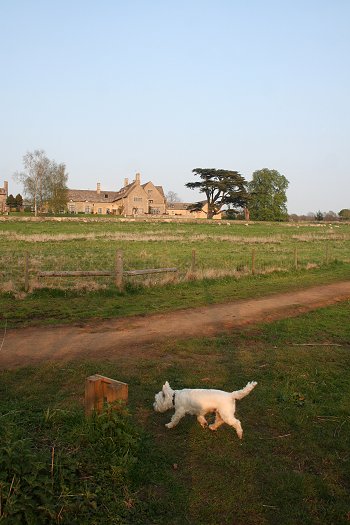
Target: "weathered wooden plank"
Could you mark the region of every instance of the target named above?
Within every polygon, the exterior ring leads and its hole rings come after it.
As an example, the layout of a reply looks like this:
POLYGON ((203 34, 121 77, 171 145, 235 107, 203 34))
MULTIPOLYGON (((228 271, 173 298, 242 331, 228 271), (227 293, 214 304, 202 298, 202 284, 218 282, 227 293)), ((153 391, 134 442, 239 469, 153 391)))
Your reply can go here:
POLYGON ((110 276, 114 275, 114 272, 106 271, 45 271, 41 272, 38 272, 38 276, 41 277, 79 277, 100 276, 110 276))
POLYGON ((177 272, 177 268, 160 268, 158 269, 150 269, 138 270, 134 270, 124 271, 124 275, 140 275, 156 273, 173 272, 177 272))
MULTIPOLYGON (((116 274, 114 272, 106 271, 43 271, 37 273, 38 277, 78 277, 101 276, 112 276, 116 274)), ((172 272, 176 272, 178 268, 162 268, 158 269, 154 269, 134 270, 124 271, 122 275, 141 275, 157 273, 172 272)))

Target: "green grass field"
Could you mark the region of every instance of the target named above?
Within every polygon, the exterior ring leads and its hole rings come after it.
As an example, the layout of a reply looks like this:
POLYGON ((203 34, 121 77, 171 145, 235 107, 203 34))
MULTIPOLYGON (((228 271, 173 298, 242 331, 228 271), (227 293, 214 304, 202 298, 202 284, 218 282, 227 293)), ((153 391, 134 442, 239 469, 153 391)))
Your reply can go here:
POLYGON ((130 222, 102 219, 83 219, 67 221, 52 220, 30 221, 12 219, 0 222, 0 320, 6 320, 8 326, 46 322, 67 322, 95 317, 102 318, 160 311, 167 309, 184 308, 291 289, 298 287, 348 278, 350 267, 350 224, 323 224, 259 223, 246 225, 235 221, 228 221, 224 223, 130 222), (125 280, 124 293, 117 292, 112 277, 82 278, 38 278, 38 271, 67 270, 114 270, 117 249, 124 250, 124 270, 151 268, 178 267, 178 274, 162 274, 143 277, 130 277, 125 280), (29 256, 29 294, 24 293, 24 270, 26 252, 29 256), (252 253, 254 249, 256 275, 252 276, 252 253), (195 268, 192 267, 192 252, 195 251, 195 268), (297 268, 294 266, 297 253, 297 268))
MULTIPOLYGON (((260 223, 248 225, 231 221, 222 224, 210 223, 194 224, 154 222, 127 222, 85 219, 69 222, 48 221, 34 222, 9 221, 0 223, 0 240, 2 267, 1 277, 2 287, 17 290, 23 286, 25 252, 29 252, 32 278, 32 287, 63 286, 62 282, 55 280, 38 282, 34 275, 40 270, 114 270, 116 249, 123 249, 125 269, 178 267, 178 280, 184 280, 191 270, 192 262, 192 250, 196 251, 196 271, 199 277, 215 278, 227 275, 237 275, 251 272, 252 249, 255 249, 256 271, 289 270, 295 266, 295 250, 297 250, 298 265, 303 268, 313 265, 321 265, 334 260, 350 262, 350 224, 333 224, 294 225, 289 223, 264 224, 260 223)), ((108 286, 109 282, 102 278, 93 284, 89 281, 86 286, 108 286)), ((83 283, 70 280, 64 286, 82 287, 83 283)))
POLYGON ((152 345, 152 356, 126 355, 117 361, 48 363, 36 368, 25 368, 0 372, 0 524, 97 524, 246 525, 347 524, 350 518, 350 418, 349 414, 350 364, 350 303, 346 302, 295 318, 247 328, 218 338, 194 339, 183 342, 152 345), (237 412, 244 430, 244 438, 241 443, 233 430, 224 425, 215 433, 200 427, 194 417, 186 416, 175 429, 167 430, 164 426, 172 414, 156 414, 152 408, 153 397, 166 378, 174 388, 191 387, 212 387, 231 390, 244 386, 248 380, 258 380, 258 385, 251 395, 239 402, 237 412), (83 415, 84 379, 95 372, 129 383, 129 414, 108 412, 99 418, 86 422, 83 415))

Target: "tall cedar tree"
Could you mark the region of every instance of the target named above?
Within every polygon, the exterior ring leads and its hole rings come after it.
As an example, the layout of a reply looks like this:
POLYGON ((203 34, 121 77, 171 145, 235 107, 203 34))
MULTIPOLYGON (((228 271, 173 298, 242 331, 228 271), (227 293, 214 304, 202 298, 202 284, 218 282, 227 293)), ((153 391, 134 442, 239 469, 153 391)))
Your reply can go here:
MULTIPOLYGON (((186 183, 186 187, 198 190, 206 195, 206 202, 208 207, 207 214, 207 218, 211 219, 222 210, 224 205, 240 208, 244 208, 247 204, 248 199, 247 184, 246 180, 236 171, 210 168, 197 168, 192 170, 194 174, 200 177, 201 181, 186 183)), ((202 210, 205 202, 198 202, 191 206, 191 211, 198 211, 202 210)))

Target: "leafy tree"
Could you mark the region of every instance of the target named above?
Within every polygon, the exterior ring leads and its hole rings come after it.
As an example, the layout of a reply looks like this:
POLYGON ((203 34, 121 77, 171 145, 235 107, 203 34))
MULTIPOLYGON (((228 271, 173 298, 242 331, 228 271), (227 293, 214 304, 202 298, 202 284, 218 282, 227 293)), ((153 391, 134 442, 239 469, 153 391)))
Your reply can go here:
POLYGON ((58 213, 63 210, 67 207, 68 194, 68 190, 67 185, 68 176, 65 171, 66 168, 64 164, 57 164, 53 161, 51 162, 50 173, 47 182, 47 200, 48 208, 54 212, 54 213, 58 213))
POLYGON ((6 204, 10 209, 12 208, 16 208, 16 201, 15 197, 11 194, 9 195, 8 195, 6 200, 6 204))
POLYGON ((15 198, 16 205, 17 209, 21 208, 23 205, 23 197, 19 194, 17 194, 15 198))
POLYGON ((339 217, 343 220, 350 220, 350 209, 343 209, 338 213, 339 217))
POLYGON ((250 196, 250 202, 249 207, 251 219, 255 220, 270 221, 283 221, 288 219, 288 214, 286 205, 287 201, 286 193, 289 183, 285 176, 280 174, 277 170, 272 170, 265 168, 253 173, 252 180, 248 185, 250 196))
MULTIPOLYGON (((206 202, 208 206, 207 214, 207 218, 210 219, 221 211, 222 207, 231 205, 241 208, 245 206, 248 199, 247 184, 244 178, 236 171, 210 168, 197 168, 192 170, 195 175, 199 176, 201 180, 196 182, 190 182, 186 183, 186 187, 198 190, 206 195, 206 202)), ((191 206, 191 211, 198 211, 203 209, 204 202, 198 202, 191 206)))
POLYGON ((16 178, 23 183, 25 195, 33 202, 35 216, 47 206, 58 211, 66 205, 67 187, 66 185, 67 177, 64 164, 57 164, 49 159, 43 150, 36 150, 33 152, 28 152, 23 156, 24 171, 16 174, 16 178), (62 205, 64 199, 64 205, 62 205))
POLYGON ((323 221, 324 219, 324 214, 319 210, 320 211, 316 212, 315 216, 315 220, 318 221, 323 221))

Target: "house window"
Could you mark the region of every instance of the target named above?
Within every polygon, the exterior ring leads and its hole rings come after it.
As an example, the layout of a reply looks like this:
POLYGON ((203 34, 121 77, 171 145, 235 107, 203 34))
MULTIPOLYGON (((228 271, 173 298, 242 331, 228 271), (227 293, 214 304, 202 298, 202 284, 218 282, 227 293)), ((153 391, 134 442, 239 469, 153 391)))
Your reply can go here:
POLYGON ((156 215, 156 214, 160 214, 160 209, 158 208, 150 208, 150 213, 156 215))
POLYGON ((98 208, 98 214, 102 214, 102 208, 98 208))
POLYGON ((149 200, 149 204, 153 204, 153 200, 149 200))
POLYGON ((107 199, 108 198, 108 194, 106 194, 103 196, 107 199))
POLYGON ((151 196, 152 194, 152 189, 148 189, 150 190, 146 190, 148 191, 148 195, 151 196))
POLYGON ((142 197, 134 197, 134 202, 142 202, 142 197))
POLYGON ((88 205, 86 205, 85 208, 85 214, 87 214, 91 213, 91 207, 88 205))
POLYGON ((73 203, 69 203, 68 205, 68 209, 69 213, 74 213, 75 211, 75 204, 73 203))

